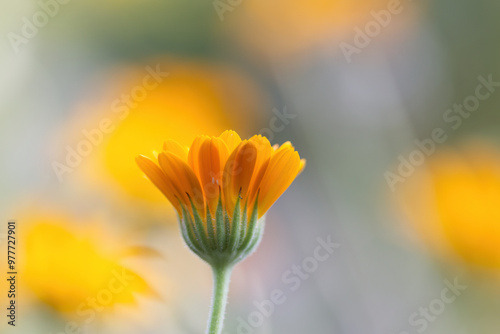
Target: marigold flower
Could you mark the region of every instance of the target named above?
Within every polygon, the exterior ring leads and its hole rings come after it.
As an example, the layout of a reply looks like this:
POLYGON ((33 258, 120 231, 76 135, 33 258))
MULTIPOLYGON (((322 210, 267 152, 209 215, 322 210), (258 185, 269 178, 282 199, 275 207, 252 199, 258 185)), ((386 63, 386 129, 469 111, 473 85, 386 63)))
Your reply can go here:
POLYGON ((159 166, 147 157, 140 155, 136 161, 141 169, 172 203, 182 217, 182 206, 190 208, 192 199, 197 208, 204 212, 206 204, 212 214, 216 211, 217 202, 221 199, 225 210, 231 217, 234 213, 235 204, 239 196, 243 207, 247 206, 252 208, 256 203, 258 207, 258 219, 262 216, 289 186, 305 166, 305 160, 301 159, 289 141, 280 147, 272 146, 266 138, 260 135, 254 136, 248 140, 242 140, 235 131, 225 131, 220 137, 201 136, 197 137, 189 149, 172 140, 165 142, 163 150, 158 156, 159 166), (260 189, 261 194, 257 203, 257 193, 260 189))
POLYGON ((235 131, 226 131, 218 137, 200 136, 195 139, 190 148, 184 147, 172 139, 164 143, 163 150, 157 157, 157 163, 144 156, 138 156, 136 160, 138 165, 155 186, 162 192, 177 210, 184 239, 191 250, 212 266, 214 273, 214 296, 208 333, 217 334, 221 332, 230 274, 233 266, 250 254, 257 246, 262 236, 265 213, 289 186, 305 166, 305 160, 301 160, 290 141, 280 146, 272 146, 265 137, 258 135, 243 141, 235 131))
POLYGON ((237 217, 242 220, 250 219, 255 212, 257 219, 261 219, 272 205, 290 185, 305 166, 305 160, 301 159, 290 142, 274 148, 264 136, 256 135, 248 140, 242 140, 235 131, 226 131, 218 137, 199 136, 195 139, 190 148, 184 147, 172 140, 165 142, 162 152, 157 157, 158 164, 144 156, 138 156, 136 160, 140 168, 154 184, 167 198, 176 209, 181 219, 201 219, 208 235, 219 239, 224 237, 217 232, 226 233, 232 225, 225 221, 223 226, 213 226, 213 219, 219 215, 225 219, 237 217))

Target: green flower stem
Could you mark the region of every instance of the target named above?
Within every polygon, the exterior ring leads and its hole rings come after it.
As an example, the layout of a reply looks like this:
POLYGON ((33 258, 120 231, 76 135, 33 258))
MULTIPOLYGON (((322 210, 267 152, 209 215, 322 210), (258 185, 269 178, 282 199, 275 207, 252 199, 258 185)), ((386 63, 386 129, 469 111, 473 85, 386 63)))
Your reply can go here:
POLYGON ((231 275, 232 271, 232 266, 226 266, 213 266, 214 287, 213 293, 212 304, 208 325, 207 334, 220 334, 222 330, 223 326, 226 308, 227 304, 230 280, 231 275))

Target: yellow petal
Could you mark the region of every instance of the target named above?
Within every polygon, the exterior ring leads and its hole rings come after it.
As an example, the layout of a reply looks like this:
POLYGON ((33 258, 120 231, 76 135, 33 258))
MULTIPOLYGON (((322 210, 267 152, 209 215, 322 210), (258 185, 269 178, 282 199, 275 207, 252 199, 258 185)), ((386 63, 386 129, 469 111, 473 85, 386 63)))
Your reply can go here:
POLYGON ((306 159, 301 159, 300 164, 299 170, 298 174, 301 174, 305 168, 307 163, 306 159))
POLYGON ((240 137, 235 131, 231 130, 225 130, 219 137, 220 139, 224 141, 227 147, 229 154, 231 154, 241 142, 242 141, 240 137))
POLYGON ((171 183, 157 164, 152 161, 148 158, 141 155, 136 158, 136 162, 140 169, 145 173, 148 178, 167 198, 176 209, 180 216, 182 211, 178 201, 175 196, 175 191, 171 183))
POLYGON ((184 147, 177 142, 173 140, 169 140, 164 143, 163 148, 164 151, 169 152, 175 154, 184 161, 187 161, 188 152, 188 148, 184 147))
POLYGON ((256 163, 257 168, 260 168, 264 163, 266 161, 269 159, 273 152, 273 149, 268 139, 267 138, 260 135, 255 135, 248 140, 253 143, 254 143, 258 152, 258 155, 256 163))

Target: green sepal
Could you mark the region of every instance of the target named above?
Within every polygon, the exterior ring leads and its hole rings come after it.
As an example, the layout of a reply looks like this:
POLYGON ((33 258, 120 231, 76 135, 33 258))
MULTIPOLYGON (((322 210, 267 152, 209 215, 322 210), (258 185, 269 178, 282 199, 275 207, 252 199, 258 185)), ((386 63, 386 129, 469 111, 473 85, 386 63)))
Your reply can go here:
POLYGON ((244 240, 247 230, 248 225, 247 222, 248 221, 247 212, 248 203, 245 203, 242 216, 241 215, 241 220, 242 228, 240 228, 240 243, 244 240))
POLYGON ((226 240, 224 241, 224 245, 223 250, 226 250, 228 247, 230 234, 231 232, 231 227, 232 223, 229 216, 227 212, 224 212, 224 225, 226 233, 226 240))
POLYGON ((244 238, 240 247, 240 250, 245 250, 248 246, 256 236, 255 235, 255 231, 257 226, 258 218, 258 195, 253 209, 250 218, 248 222, 246 222, 246 229, 245 238, 244 238))
POLYGON ((240 198, 238 195, 238 198, 235 204, 235 209, 234 209, 232 221, 230 234, 228 248, 231 251, 235 252, 237 249, 239 245, 241 230, 242 227, 240 205, 240 198))
POLYGON ((214 227, 214 223, 208 206, 207 204, 206 210, 207 214, 206 215, 207 231, 208 235, 208 240, 210 241, 210 245, 212 249, 216 249, 217 246, 216 241, 216 237, 214 227))
POLYGON ((226 232, 224 220, 225 220, 221 197, 219 197, 219 200, 216 211, 216 231, 217 245, 217 249, 220 251, 224 250, 224 248, 226 241, 226 232))
POLYGON ((246 202, 242 213, 241 208, 242 205, 240 196, 236 201, 235 207, 232 217, 225 211, 220 197, 215 214, 215 230, 212 215, 207 206, 206 222, 203 221, 200 214, 190 199, 192 212, 188 211, 186 207, 182 204, 182 217, 179 217, 183 238, 188 246, 194 253, 207 262, 214 268, 224 268, 231 267, 251 254, 260 242, 263 233, 265 217, 258 219, 258 200, 255 204, 250 215, 248 215, 248 206, 246 202))
POLYGON ((249 256, 250 255, 255 251, 257 247, 260 243, 263 235, 264 225, 264 220, 262 217, 259 221, 258 227, 256 229, 254 235, 254 237, 246 247, 246 248, 241 249, 241 253, 242 259, 249 256))
POLYGON ((199 240, 201 245, 205 251, 209 251, 210 247, 204 225, 199 213, 198 212, 191 198, 189 197, 190 200, 193 213, 194 223, 195 226, 194 231, 196 236, 199 240))
POLYGON ((183 218, 179 217, 181 231, 184 239, 188 247, 197 255, 204 260, 208 262, 208 258, 204 254, 206 253, 201 246, 196 238, 193 227, 191 218, 189 212, 185 209, 183 205, 181 205, 182 211, 182 217, 183 218))

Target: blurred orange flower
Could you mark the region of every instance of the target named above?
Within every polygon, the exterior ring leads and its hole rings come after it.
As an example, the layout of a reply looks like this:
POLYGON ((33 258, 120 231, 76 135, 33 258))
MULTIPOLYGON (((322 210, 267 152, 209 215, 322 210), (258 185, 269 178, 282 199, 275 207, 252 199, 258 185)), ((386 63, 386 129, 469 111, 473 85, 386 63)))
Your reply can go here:
MULTIPOLYGON (((246 40, 259 49, 279 56, 291 54, 306 50, 319 43, 333 39, 346 38, 352 35, 355 27, 364 24, 372 18, 370 14, 373 10, 377 11, 386 9, 390 1, 384 0, 351 1, 329 0, 279 0, 273 1, 254 0, 242 2, 241 9, 235 9, 235 14, 240 16, 235 21, 246 40)), ((226 16, 233 15, 229 11, 226 16)))
POLYGON ((408 216, 415 226, 421 233, 425 241, 447 258, 460 259, 471 265, 496 269, 500 268, 500 152, 485 144, 473 143, 459 151, 441 150, 429 158, 426 169, 422 167, 402 185, 398 191, 399 199, 408 216))

